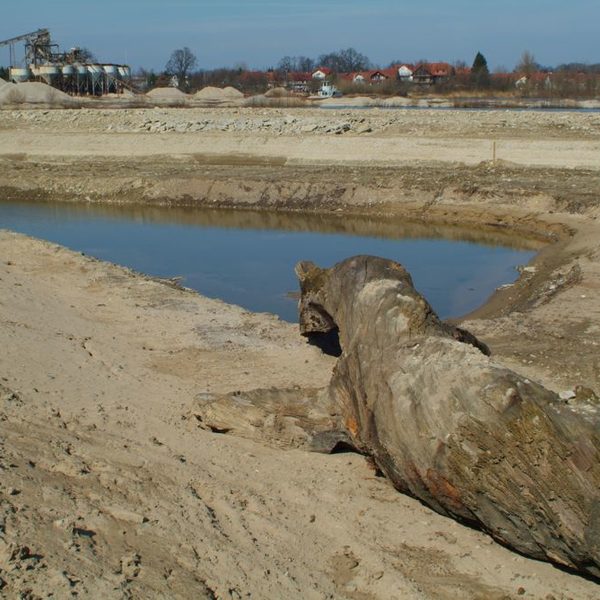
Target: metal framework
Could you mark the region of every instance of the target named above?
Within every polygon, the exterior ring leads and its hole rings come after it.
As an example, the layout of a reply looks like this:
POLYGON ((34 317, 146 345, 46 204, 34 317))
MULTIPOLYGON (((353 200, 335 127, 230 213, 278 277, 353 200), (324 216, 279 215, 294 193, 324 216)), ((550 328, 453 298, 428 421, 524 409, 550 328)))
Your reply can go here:
POLYGON ((52 43, 49 29, 42 28, 36 31, 20 35, 0 42, 0 47, 9 46, 10 52, 10 77, 14 82, 31 81, 42 81, 73 95, 99 95, 122 92, 125 88, 132 89, 129 82, 130 68, 126 65, 102 64, 90 64, 85 54, 78 48, 73 48, 67 52, 60 52, 58 44, 52 43), (16 67, 15 52, 15 45, 24 42, 25 52, 22 68, 16 67))
POLYGON ((58 46, 51 43, 50 34, 48 29, 42 28, 35 31, 17 36, 6 40, 0 41, 0 47, 9 46, 9 51, 10 67, 14 67, 16 62, 14 46, 21 42, 26 42, 26 52, 25 61, 37 65, 39 61, 48 61, 48 57, 52 56, 51 48, 54 47, 58 48, 58 46))

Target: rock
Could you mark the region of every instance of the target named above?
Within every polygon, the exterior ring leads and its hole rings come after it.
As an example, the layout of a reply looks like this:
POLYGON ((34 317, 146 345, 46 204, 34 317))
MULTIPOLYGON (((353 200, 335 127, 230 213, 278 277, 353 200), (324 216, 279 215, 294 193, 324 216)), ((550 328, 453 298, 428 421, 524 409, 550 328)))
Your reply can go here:
POLYGON ((126 555, 121 558, 121 572, 124 577, 129 580, 133 580, 139 575, 141 568, 141 558, 139 554, 135 552, 126 555))
POLYGON ((399 490, 415 496, 436 511, 484 529, 497 540, 530 557, 549 560, 600 578, 600 419, 596 413, 580 415, 554 393, 494 362, 473 335, 441 322, 425 299, 414 289, 410 275, 401 265, 377 257, 359 256, 343 261, 331 269, 321 269, 309 262, 299 263, 296 269, 301 285, 300 330, 306 336, 338 332, 342 353, 334 369, 329 391, 354 446, 369 454, 399 490))
POLYGON ((573 398, 578 402, 582 402, 587 403, 593 405, 600 405, 600 399, 595 391, 585 386, 579 385, 575 387, 573 398))

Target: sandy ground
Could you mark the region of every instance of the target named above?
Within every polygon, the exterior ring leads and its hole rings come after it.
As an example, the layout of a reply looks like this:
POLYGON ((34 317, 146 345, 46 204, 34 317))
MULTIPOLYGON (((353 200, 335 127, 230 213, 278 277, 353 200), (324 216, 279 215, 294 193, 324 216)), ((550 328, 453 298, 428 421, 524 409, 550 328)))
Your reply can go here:
MULTIPOLYGON (((438 515, 393 490, 362 457, 353 454, 321 455, 269 447, 200 429, 192 410, 207 394, 275 387, 323 387, 334 362, 303 341, 294 327, 267 315, 256 315, 38 240, 3 231, 0 236, 0 594, 10 597, 169 598, 599 598, 599 584, 509 552, 484 535, 438 515)), ((418 219, 424 227, 445 223, 551 241, 521 278, 469 318, 465 325, 484 339, 503 362, 561 392, 581 384, 599 391, 600 258, 598 217, 600 118, 594 115, 453 112, 407 115, 388 110, 358 117, 371 133, 325 131, 332 121, 349 118, 334 111, 293 112, 281 133, 266 134, 263 121, 288 118, 279 111, 261 113, 169 111, 171 121, 231 120, 222 131, 137 131, 152 111, 60 111, 4 112, 0 133, 0 191, 5 198, 225 206, 382 215, 418 219), (521 150, 496 162, 480 164, 472 152, 502 122, 510 123, 501 143, 521 150), (412 118, 413 137, 398 132, 412 118)))

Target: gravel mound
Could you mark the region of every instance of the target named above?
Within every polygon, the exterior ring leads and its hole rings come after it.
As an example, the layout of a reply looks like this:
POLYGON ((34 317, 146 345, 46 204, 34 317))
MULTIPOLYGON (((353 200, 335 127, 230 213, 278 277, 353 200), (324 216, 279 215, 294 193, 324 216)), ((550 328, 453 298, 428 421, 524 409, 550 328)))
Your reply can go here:
POLYGON ((70 105, 74 104, 74 100, 67 94, 42 82, 25 82, 16 84, 10 83, 6 83, 0 87, 0 104, 21 104, 25 103, 32 104, 70 105))
POLYGON ((210 86, 208 86, 195 93, 195 98, 206 100, 224 100, 228 98, 223 89, 210 86))
POLYGON ((188 97, 185 93, 178 89, 173 87, 158 87, 148 92, 146 95, 153 98, 158 99, 166 99, 170 100, 179 99, 184 99, 188 97))
POLYGON ((265 97, 270 98, 275 98, 288 97, 292 94, 286 89, 282 87, 277 87, 268 90, 264 95, 265 97))
POLYGON ((233 99, 240 99, 244 97, 244 94, 235 88, 230 86, 226 86, 222 91, 224 95, 228 98, 233 99))

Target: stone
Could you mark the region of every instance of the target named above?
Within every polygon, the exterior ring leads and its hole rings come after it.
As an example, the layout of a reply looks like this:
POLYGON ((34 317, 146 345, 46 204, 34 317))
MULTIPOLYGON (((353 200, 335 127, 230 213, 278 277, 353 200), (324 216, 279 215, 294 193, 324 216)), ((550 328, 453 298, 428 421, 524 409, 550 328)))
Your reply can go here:
POLYGON ((356 256, 325 270, 305 261, 295 267, 301 286, 300 331, 307 337, 338 334, 341 353, 329 384, 329 394, 353 446, 371 457, 396 488, 415 497, 438 512, 483 529, 504 544, 528 556, 551 561, 600 578, 600 418, 596 412, 576 412, 553 392, 495 362, 485 347, 470 333, 441 321, 422 295, 415 290, 409 273, 398 263, 376 257, 356 256))

